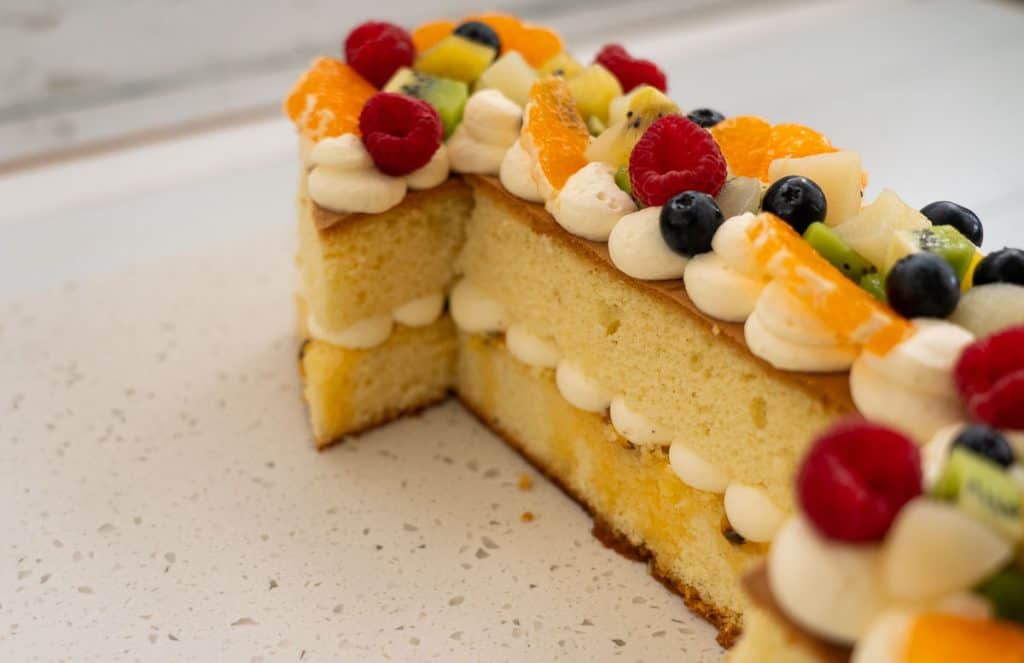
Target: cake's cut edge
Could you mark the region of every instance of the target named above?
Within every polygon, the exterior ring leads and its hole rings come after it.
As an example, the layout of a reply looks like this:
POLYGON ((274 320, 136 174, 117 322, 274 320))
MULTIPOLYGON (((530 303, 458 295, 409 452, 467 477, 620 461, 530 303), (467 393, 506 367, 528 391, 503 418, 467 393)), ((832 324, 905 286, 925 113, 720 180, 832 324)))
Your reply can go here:
POLYGON ((456 390, 455 395, 468 412, 495 434, 586 512, 593 522, 591 534, 608 548, 631 560, 648 563, 649 573, 668 589, 681 597, 689 610, 707 621, 718 630, 717 642, 727 649, 735 643, 742 631, 741 618, 738 614, 718 608, 705 601, 695 589, 671 578, 651 562, 652 554, 645 546, 634 544, 597 514, 587 501, 528 452, 525 445, 460 393, 456 390))

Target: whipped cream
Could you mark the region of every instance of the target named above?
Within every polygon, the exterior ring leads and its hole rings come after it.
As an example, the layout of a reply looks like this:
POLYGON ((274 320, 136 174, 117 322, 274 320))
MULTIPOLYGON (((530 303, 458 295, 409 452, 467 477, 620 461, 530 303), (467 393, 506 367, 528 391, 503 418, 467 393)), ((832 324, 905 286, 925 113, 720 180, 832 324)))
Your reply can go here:
POLYGON ((378 171, 359 137, 354 134, 345 134, 341 136, 322 139, 313 148, 310 156, 314 166, 308 177, 307 188, 310 198, 323 208, 342 213, 381 213, 401 203, 406 193, 407 186, 404 178, 388 176, 378 171))
POLYGON ((782 524, 785 517, 784 513, 778 508, 763 489, 733 481, 725 490, 724 501, 725 514, 732 528, 747 540, 757 542, 766 542, 771 541, 782 524))
POLYGON ((530 156, 522 146, 521 139, 517 139, 507 151, 501 163, 499 173, 500 180, 505 189, 514 196, 529 202, 543 202, 544 199, 532 175, 532 164, 530 156))
POLYGON ((865 417, 901 429, 922 443, 930 439, 939 429, 967 419, 953 380, 953 367, 963 349, 974 340, 973 334, 958 326, 942 320, 913 320, 916 333, 899 344, 883 357, 866 350, 853 365, 850 375, 850 387, 855 405, 865 417))
POLYGON ((362 319, 339 331, 329 331, 322 328, 311 315, 306 323, 311 336, 318 339, 346 349, 369 349, 383 344, 391 335, 394 322, 390 313, 362 319))
POLYGON ((392 312, 393 319, 400 324, 411 327, 422 327, 430 325, 439 319, 444 310, 445 298, 443 293, 439 292, 412 300, 395 308, 392 312))
POLYGON ((608 239, 608 248, 610 257, 614 265, 625 274, 641 280, 658 280, 679 278, 683 276, 687 263, 687 258, 671 250, 662 237, 660 229, 660 217, 661 207, 649 207, 623 216, 615 225, 608 239))
POLYGON ((496 89, 487 89, 474 92, 466 102, 462 121, 448 141, 448 151, 452 169, 458 172, 497 175, 508 150, 519 138, 522 118, 522 109, 496 89))
POLYGON ((547 202, 546 209, 563 228, 574 235, 593 241, 606 242, 616 223, 625 215, 636 210, 636 206, 631 197, 617 186, 614 180, 615 169, 612 165, 600 162, 591 162, 571 176, 555 197, 547 202))
POLYGON ((406 176, 406 181, 409 189, 416 190, 423 190, 435 187, 447 180, 450 169, 450 164, 447 147, 442 143, 427 163, 419 169, 406 176))
POLYGON ((728 476, 719 469, 698 455, 681 442, 677 440, 672 442, 669 452, 670 465, 675 473, 683 483, 695 489, 715 493, 724 493, 730 482, 728 476))
POLYGON ((712 240, 712 251, 723 259, 731 268, 740 273, 748 276, 761 278, 762 270, 754 255, 753 246, 747 233, 750 226, 757 218, 751 212, 726 219, 716 232, 712 240))
POLYGON ((764 281, 741 273, 733 268, 717 253, 711 252, 695 256, 687 263, 684 274, 684 281, 687 293, 694 304, 700 311, 714 318, 729 322, 744 322, 753 311, 764 286, 764 281))
POLYGON ((668 435, 647 417, 629 407, 622 396, 614 396, 609 405, 609 415, 612 425, 620 435, 634 445, 662 445, 668 443, 668 435))
POLYGON ((610 405, 612 401, 612 394, 595 381, 589 378, 576 363, 566 359, 561 359, 558 363, 556 370, 556 384, 562 396, 571 404, 578 409, 591 412, 603 413, 610 405))
POLYGON ((495 300, 487 296, 463 278, 452 290, 450 296, 450 309, 453 320, 458 328, 466 332, 485 334, 503 332, 508 326, 508 318, 503 306, 495 300))
POLYGON ((858 347, 845 343, 800 301, 794 296, 779 281, 771 281, 762 291, 752 313, 747 320, 744 327, 745 338, 752 353, 782 370, 817 372, 843 371, 849 368, 858 356, 858 347))
POLYGON ((544 368, 556 368, 561 356, 557 348, 554 344, 528 332, 524 326, 517 324, 510 324, 507 329, 505 339, 507 349, 513 357, 528 365, 544 368))

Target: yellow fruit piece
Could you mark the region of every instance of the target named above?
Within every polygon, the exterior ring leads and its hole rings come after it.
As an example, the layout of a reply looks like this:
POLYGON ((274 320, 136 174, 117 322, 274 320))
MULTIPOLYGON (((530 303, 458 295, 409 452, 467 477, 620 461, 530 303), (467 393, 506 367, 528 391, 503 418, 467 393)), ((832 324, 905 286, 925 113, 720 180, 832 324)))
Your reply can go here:
POLYGON ((541 76, 552 75, 559 75, 567 78, 571 78, 580 72, 584 67, 569 54, 565 52, 561 52, 546 61, 536 70, 541 76))
POLYGON ((961 291, 966 292, 973 287, 973 277, 976 267, 984 257, 984 255, 980 250, 975 252, 971 262, 968 267, 961 282, 961 291))
POLYGON ((359 133, 358 124, 360 113, 367 100, 378 91, 353 69, 344 63, 330 58, 322 57, 314 61, 309 69, 301 75, 284 102, 284 111, 303 135, 315 141, 348 133, 359 133))
POLYGON ((589 140, 589 134, 566 82, 558 77, 545 77, 536 82, 531 90, 524 120, 523 136, 527 143, 526 147, 534 153, 540 169, 553 189, 560 190, 569 177, 586 165, 585 151, 589 140))
POLYGON ((417 53, 422 53, 435 45, 444 38, 453 33, 456 25, 453 21, 444 19, 423 23, 410 33, 417 53))
POLYGON ((541 66, 548 60, 564 50, 563 42, 557 32, 544 27, 525 24, 516 17, 497 13, 486 13, 465 17, 464 21, 474 20, 482 22, 492 27, 498 35, 502 46, 502 53, 512 50, 519 51, 530 65, 536 68, 541 66))
POLYGON ((917 618, 910 632, 905 652, 905 662, 912 663, 1024 663, 1024 629, 1008 622, 967 618, 950 614, 926 614, 917 618))
POLYGON ((428 50, 420 54, 415 61, 413 68, 420 72, 470 83, 476 80, 495 58, 495 49, 453 34, 444 38, 428 50))
POLYGON ((628 95, 617 97, 615 101, 628 100, 628 107, 616 114, 620 119, 597 137, 588 147, 586 154, 589 161, 601 161, 617 166, 627 165, 634 146, 650 126, 660 117, 679 113, 679 107, 659 90, 650 86, 641 86, 628 95))
POLYGON ((770 213, 761 213, 747 230, 755 259, 767 275, 782 282, 786 289, 804 304, 826 326, 847 342, 861 345, 882 356, 913 332, 909 322, 875 299, 832 265, 786 223, 770 213))
POLYGON ((586 118, 593 116, 599 119, 603 124, 607 124, 609 103, 615 98, 622 95, 621 85, 616 77, 601 64, 593 64, 586 67, 573 77, 567 79, 567 83, 581 115, 586 118))

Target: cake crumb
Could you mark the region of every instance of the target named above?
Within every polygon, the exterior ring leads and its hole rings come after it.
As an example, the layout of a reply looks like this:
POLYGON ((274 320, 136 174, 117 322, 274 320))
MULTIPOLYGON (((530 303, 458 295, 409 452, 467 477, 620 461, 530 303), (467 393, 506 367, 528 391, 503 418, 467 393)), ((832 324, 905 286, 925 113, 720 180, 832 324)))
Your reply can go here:
POLYGON ((533 485, 533 481, 530 475, 526 473, 521 473, 518 478, 518 488, 523 491, 528 491, 532 489, 533 485))
POLYGON ((522 522, 527 523, 534 521, 535 516, 531 511, 526 511, 521 514, 520 519, 522 522))

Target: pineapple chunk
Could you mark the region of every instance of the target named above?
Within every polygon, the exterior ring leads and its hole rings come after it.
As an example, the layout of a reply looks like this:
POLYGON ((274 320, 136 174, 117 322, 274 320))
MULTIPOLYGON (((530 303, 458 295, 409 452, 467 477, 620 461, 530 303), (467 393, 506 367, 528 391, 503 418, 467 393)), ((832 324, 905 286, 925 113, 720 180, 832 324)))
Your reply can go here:
POLYGON ((454 34, 445 38, 429 49, 418 56, 413 67, 416 71, 441 77, 471 83, 479 77, 494 59, 497 51, 493 48, 454 34))
POLYGON ((785 176, 798 175, 809 178, 821 188, 827 198, 827 214, 825 220, 826 225, 834 227, 856 216, 860 209, 862 197, 861 186, 861 161, 858 153, 850 151, 835 152, 796 158, 782 158, 772 161, 769 168, 769 181, 773 182, 785 176))
POLYGON ((931 227, 930 221, 919 212, 905 204, 893 191, 887 189, 881 193, 873 203, 862 208, 858 215, 834 227, 835 233, 851 248, 859 253, 880 269, 884 267, 889 246, 895 232, 901 230, 915 230, 931 227))
POLYGON ((497 89, 510 99, 522 107, 526 105, 532 85, 538 78, 537 74, 518 51, 508 51, 483 72, 477 82, 475 89, 497 89))
POLYGON ((613 98, 622 95, 622 88, 617 78, 608 70, 600 64, 592 64, 567 80, 568 86, 576 102, 577 107, 581 115, 585 118, 595 116, 603 123, 607 125, 609 104, 613 98))
POLYGON ((538 74, 542 76, 551 75, 558 75, 567 78, 573 77, 583 69, 582 65, 566 52, 562 52, 547 60, 537 70, 538 74))

